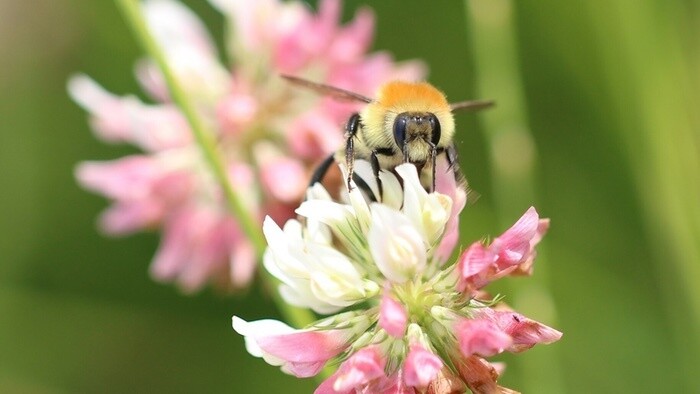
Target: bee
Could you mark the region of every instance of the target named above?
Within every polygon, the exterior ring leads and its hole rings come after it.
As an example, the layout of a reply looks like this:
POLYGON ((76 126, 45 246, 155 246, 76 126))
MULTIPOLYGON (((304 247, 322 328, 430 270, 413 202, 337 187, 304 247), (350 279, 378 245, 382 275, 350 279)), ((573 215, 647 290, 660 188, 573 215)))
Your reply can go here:
POLYGON ((418 170, 423 187, 427 190, 434 190, 436 162, 438 155, 445 154, 449 165, 458 171, 456 150, 454 144, 455 124, 453 112, 461 110, 475 111, 493 106, 494 102, 490 100, 478 100, 458 102, 450 104, 442 92, 427 82, 416 82, 392 81, 380 86, 374 99, 353 92, 287 75, 281 76, 290 82, 311 89, 323 95, 328 95, 340 100, 360 102, 367 104, 360 112, 351 115, 345 127, 346 145, 325 159, 313 174, 310 185, 321 181, 333 162, 345 162, 347 169, 347 179, 348 189, 353 178, 353 164, 355 159, 363 159, 369 161, 378 184, 381 197, 382 189, 378 174, 380 170, 391 170, 403 163, 412 163, 418 170))

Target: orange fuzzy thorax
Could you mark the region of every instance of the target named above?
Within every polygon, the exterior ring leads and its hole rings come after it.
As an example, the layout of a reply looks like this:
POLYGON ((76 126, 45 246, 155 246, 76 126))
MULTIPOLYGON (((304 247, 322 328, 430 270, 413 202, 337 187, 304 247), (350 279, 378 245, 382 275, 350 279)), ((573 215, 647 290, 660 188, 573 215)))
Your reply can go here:
POLYGON ((376 101, 386 108, 394 110, 405 111, 426 111, 433 112, 443 110, 449 111, 449 105, 444 94, 440 91, 428 83, 424 82, 413 83, 400 81, 394 81, 385 84, 380 88, 376 97, 376 101))

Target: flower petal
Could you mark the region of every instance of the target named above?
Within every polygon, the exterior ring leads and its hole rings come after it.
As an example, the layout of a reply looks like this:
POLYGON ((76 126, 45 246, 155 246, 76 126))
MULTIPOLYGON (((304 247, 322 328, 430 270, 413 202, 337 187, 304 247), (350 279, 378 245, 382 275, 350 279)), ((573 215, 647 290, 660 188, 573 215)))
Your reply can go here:
POLYGON ((375 203, 371 205, 372 223, 367 236, 372 256, 378 268, 386 278, 395 283, 401 283, 413 278, 417 274, 422 272, 426 264, 426 248, 422 237, 405 215, 386 206, 375 203))
POLYGON ((328 360, 341 352, 349 345, 348 341, 351 337, 351 332, 347 330, 325 330, 321 331, 301 330, 296 330, 279 321, 271 320, 263 320, 248 322, 234 316, 232 322, 234 330, 245 337, 247 349, 251 355, 262 357, 269 363, 273 365, 282 365, 285 372, 289 372, 299 377, 305 377, 312 376, 319 372, 328 360))
POLYGON ((385 376, 384 371, 385 360, 380 354, 376 347, 368 347, 360 350, 355 353, 346 361, 341 365, 337 372, 325 381, 316 389, 315 394, 336 393, 348 393, 358 391, 369 385, 371 381, 385 376))
POLYGON ((380 309, 378 325, 395 338, 402 338, 406 330, 408 316, 404 307, 395 300, 385 291, 380 304, 380 309))
POLYGON ((500 329, 497 325, 490 321, 485 319, 463 319, 456 324, 455 330, 462 354, 468 357, 475 354, 486 357, 501 353, 510 346, 513 342, 510 336, 500 329))
POLYGON ((521 352, 530 348, 539 343, 549 344, 559 340, 562 337, 563 333, 550 327, 519 314, 511 311, 500 311, 489 308, 484 308, 480 310, 480 315, 494 323, 501 330, 512 338, 512 344, 506 349, 511 352, 521 352))
POLYGON ((449 220, 445 225, 444 235, 434 254, 437 259, 442 262, 447 261, 454 249, 458 241, 459 235, 459 215, 466 204, 467 200, 466 186, 457 183, 454 171, 449 165, 446 159, 437 161, 436 176, 436 192, 447 195, 452 201, 452 207, 449 220))
POLYGON ((404 380, 407 385, 419 388, 426 388, 430 383, 436 379, 443 366, 442 360, 436 355, 419 345, 412 345, 404 363, 403 372, 404 370, 404 380))
POLYGON ((499 257, 498 265, 502 267, 516 265, 525 261, 532 252, 532 247, 531 242, 536 237, 539 224, 539 216, 534 207, 530 207, 526 212, 514 225, 493 241, 490 247, 499 257))

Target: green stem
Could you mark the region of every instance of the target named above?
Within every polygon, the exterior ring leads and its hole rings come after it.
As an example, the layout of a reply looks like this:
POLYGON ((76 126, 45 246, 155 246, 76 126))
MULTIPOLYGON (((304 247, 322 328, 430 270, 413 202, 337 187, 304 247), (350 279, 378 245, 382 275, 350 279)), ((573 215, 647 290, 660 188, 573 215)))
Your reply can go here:
MULTIPOLYGON (((260 223, 246 206, 241 198, 233 188, 228 178, 225 164, 218 149, 212 132, 208 130, 198 115, 193 104, 179 83, 170 67, 162 50, 150 33, 141 11, 139 0, 115 0, 136 37, 140 42, 147 54, 155 61, 161 72, 169 89, 172 98, 187 119, 192 132, 203 155, 217 181, 223 189, 228 208, 250 241, 253 243, 257 256, 262 256, 266 246, 260 223)), ((315 320, 314 314, 305 309, 295 308, 290 306, 282 300, 275 288, 277 284, 277 280, 264 270, 261 269, 263 281, 271 288, 274 300, 285 319, 297 327, 307 326, 315 320)))
MULTIPOLYGON (((535 203, 535 177, 536 147, 528 126, 527 113, 519 67, 513 19, 513 4, 511 0, 465 0, 466 16, 469 26, 474 49, 476 84, 479 95, 495 99, 497 103, 496 108, 480 116, 491 157, 496 210, 502 228, 506 228, 530 206, 535 203)), ((508 292, 512 294, 516 307, 549 324, 555 324, 555 308, 548 286, 549 279, 546 254, 541 245, 538 249, 537 274, 527 281, 510 284, 508 292)), ((515 360, 516 368, 524 392, 559 393, 564 391, 556 345, 540 349, 527 355, 527 362, 522 357, 515 360)))

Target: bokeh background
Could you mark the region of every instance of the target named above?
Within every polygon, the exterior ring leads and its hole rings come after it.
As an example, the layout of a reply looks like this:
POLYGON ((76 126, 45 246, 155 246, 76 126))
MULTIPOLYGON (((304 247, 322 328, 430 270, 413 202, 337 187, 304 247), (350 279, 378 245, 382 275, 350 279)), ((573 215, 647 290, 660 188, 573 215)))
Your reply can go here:
MULTIPOLYGON (((392 51, 398 59, 422 58, 431 66, 430 80, 455 100, 479 97, 497 99, 498 107, 486 115, 458 115, 458 141, 463 169, 480 198, 463 212, 463 244, 488 234, 498 234, 531 204, 554 224, 541 249, 541 259, 532 280, 510 280, 499 288, 520 310, 565 332, 561 342, 506 359, 510 366, 501 382, 528 393, 621 393, 700 392, 696 371, 700 363, 700 116, 700 3, 696 0, 636 1, 491 0, 426 2, 405 0, 374 2, 378 21, 375 48, 392 51)), ((103 145, 91 136, 84 113, 66 97, 65 84, 69 74, 82 70, 116 93, 138 92, 131 65, 141 52, 111 0, 0 0, 0 392, 311 392, 315 382, 293 379, 245 353, 242 339, 230 329, 230 316, 235 313, 249 319, 278 316, 272 303, 258 287, 232 298, 209 290, 187 297, 171 286, 152 283, 146 269, 157 244, 157 234, 142 234, 122 239, 106 239, 97 232, 94 219, 106 201, 79 189, 73 178, 74 164, 83 159, 112 159, 134 151, 127 147, 103 145)), ((216 37, 223 37, 223 18, 203 0, 184 1, 206 21, 216 37)), ((362 2, 347 0, 344 14, 347 19, 362 2)))

